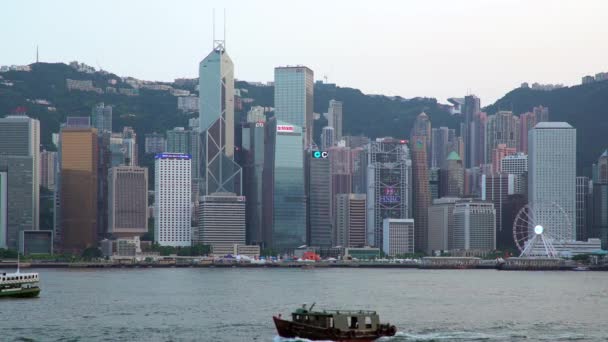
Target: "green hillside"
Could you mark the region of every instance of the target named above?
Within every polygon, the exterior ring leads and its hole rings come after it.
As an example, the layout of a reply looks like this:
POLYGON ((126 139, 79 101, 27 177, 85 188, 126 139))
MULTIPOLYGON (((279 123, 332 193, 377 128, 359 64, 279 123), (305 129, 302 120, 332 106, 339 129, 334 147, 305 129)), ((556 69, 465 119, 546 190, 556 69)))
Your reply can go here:
POLYGON ((549 108, 551 121, 566 121, 577 129, 577 169, 579 175, 590 175, 591 166, 608 146, 608 82, 596 82, 589 84, 562 88, 550 91, 533 90, 528 88, 518 88, 508 93, 494 104, 486 108, 487 113, 494 113, 500 109, 513 110, 517 115, 530 110, 535 106, 542 105, 549 108))

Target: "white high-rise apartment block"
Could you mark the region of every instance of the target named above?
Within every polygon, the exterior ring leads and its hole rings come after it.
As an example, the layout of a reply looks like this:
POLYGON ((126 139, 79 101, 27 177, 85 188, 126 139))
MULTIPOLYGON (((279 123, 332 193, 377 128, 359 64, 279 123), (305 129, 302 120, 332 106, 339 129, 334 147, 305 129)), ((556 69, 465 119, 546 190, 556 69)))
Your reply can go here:
POLYGON ((501 172, 511 174, 518 175, 522 175, 528 171, 528 155, 520 152, 520 153, 515 154, 507 156, 501 160, 501 172))
POLYGON ((576 130, 566 122, 541 122, 529 131, 529 140, 528 202, 533 206, 537 204, 539 208, 548 208, 538 212, 534 224, 546 226, 552 237, 557 240, 568 241, 575 240, 576 232, 574 228, 576 221, 576 130), (556 206, 563 208, 569 220, 563 219, 563 214, 553 212, 556 206))
POLYGON ((155 235, 154 233, 155 242, 162 246, 171 246, 178 247, 191 245, 191 156, 187 154, 177 153, 163 153, 155 155, 155 235))

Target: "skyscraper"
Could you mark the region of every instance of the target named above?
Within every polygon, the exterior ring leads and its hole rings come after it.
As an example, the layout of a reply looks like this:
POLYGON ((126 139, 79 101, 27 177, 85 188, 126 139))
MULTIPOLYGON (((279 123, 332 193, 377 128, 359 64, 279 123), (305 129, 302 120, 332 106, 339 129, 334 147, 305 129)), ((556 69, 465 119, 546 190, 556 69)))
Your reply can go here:
POLYGON ((400 140, 387 137, 388 138, 379 138, 370 143, 368 153, 367 209, 366 240, 367 245, 379 247, 383 247, 383 220, 387 218, 397 218, 402 219, 411 218, 412 212, 411 204, 412 188, 412 177, 411 172, 412 164, 409 150, 406 144, 406 140, 400 140))
POLYGON ((322 150, 326 150, 331 147, 335 145, 335 130, 333 127, 327 126, 323 127, 321 137, 321 148, 322 150))
POLYGON ((201 139, 201 135, 197 129, 187 130, 182 127, 175 127, 175 128, 166 132, 167 136, 167 143, 166 152, 175 153, 182 153, 191 155, 192 159, 191 165, 192 167, 192 176, 193 182, 197 181, 201 176, 200 173, 201 167, 200 163, 201 139))
POLYGON ((44 151, 40 153, 40 185, 52 191, 55 191, 57 155, 57 152, 51 151, 44 151))
POLYGON ((140 236, 148 232, 148 169, 135 166, 116 166, 109 169, 108 194, 108 233, 120 238, 125 237, 129 237, 140 236))
POLYGON ((197 243, 212 246, 213 250, 224 249, 235 244, 245 245, 246 239, 246 224, 245 220, 246 210, 246 205, 245 198, 234 194, 224 193, 211 196, 203 196, 200 205, 198 227, 194 235, 197 243))
POLYGON ((492 203, 470 199, 456 202, 453 212, 454 218, 453 249, 460 250, 475 250, 488 251, 496 249, 495 209, 492 203))
POLYGON ((155 155, 155 185, 154 222, 155 226, 154 235, 155 242, 162 246, 171 246, 178 247, 191 245, 191 156, 186 154, 176 153, 164 153, 155 155))
MULTIPOLYGON (((432 161, 431 160, 432 148, 431 121, 426 113, 422 112, 416 118, 413 124, 410 134, 410 140, 415 142, 415 139, 423 140, 425 146, 427 158, 427 165, 431 165, 432 161)), ((416 226, 418 227, 418 222, 416 222, 416 226)))
POLYGON ((550 227, 551 237, 557 240, 571 241, 577 237, 574 227, 576 223, 576 130, 566 122, 540 122, 529 133, 529 147, 528 200, 531 205, 538 205, 540 209, 535 220, 537 224, 550 227), (555 204, 564 210, 569 220, 565 221, 558 215, 553 215, 552 209, 555 204))
POLYGON ((592 203, 593 198, 591 182, 588 177, 576 177, 576 241, 586 241, 589 236, 588 231, 591 224, 591 214, 592 212, 590 207, 592 203))
POLYGON ((95 105, 92 110, 91 119, 93 127, 97 129, 98 135, 100 135, 105 132, 112 132, 112 106, 106 105, 102 102, 95 105))
POLYGON ((307 169, 308 189, 307 193, 308 201, 308 244, 312 246, 321 247, 331 247, 333 241, 332 208, 333 208, 331 200, 332 195, 331 190, 332 190, 330 172, 330 163, 328 158, 324 158, 315 151, 307 151, 307 169))
POLYGON ((486 156, 492 156, 494 150, 501 144, 507 145, 506 147, 515 149, 516 152, 519 147, 519 135, 520 131, 519 118, 509 111, 499 111, 497 114, 489 116, 488 119, 486 133, 486 156))
POLYGON ((495 173, 497 174, 486 175, 482 175, 482 200, 488 201, 494 204, 496 221, 497 239, 496 244, 498 248, 505 248, 511 245, 512 235, 502 233, 511 227, 503 227, 503 212, 507 203, 508 196, 514 194, 514 182, 515 176, 511 174, 501 173, 495 173))
POLYGON ((351 146, 350 153, 351 151, 352 173, 352 193, 362 194, 366 193, 367 169, 367 158, 366 151, 363 147, 358 147, 352 148, 351 146))
POLYGON ((470 141, 472 145, 469 150, 471 154, 471 167, 477 167, 488 162, 489 157, 490 156, 486 155, 485 146, 486 141, 488 117, 485 112, 478 112, 473 115, 473 120, 470 124, 468 132, 470 136, 470 141))
POLYGON ((336 245, 344 247, 365 247, 366 207, 366 194, 338 194, 336 198, 336 245))
POLYGON ((336 198, 338 194, 345 194, 352 193, 353 178, 352 169, 352 158, 353 156, 349 147, 336 146, 328 149, 328 156, 330 164, 331 190, 332 218, 335 218, 336 204, 336 198))
POLYGON ((60 232, 56 232, 57 237, 62 244, 62 250, 67 251, 78 252, 97 244, 98 230, 98 138, 96 129, 82 125, 71 126, 68 124, 61 129, 60 156, 60 200, 61 214, 60 232))
POLYGON ((304 133, 304 146, 309 147, 313 141, 312 137, 313 129, 313 104, 314 86, 313 71, 307 67, 303 66, 297 66, 291 67, 275 67, 274 78, 274 98, 275 116, 279 121, 296 126, 301 127, 304 133))
POLYGON ((247 244, 262 244, 263 240, 263 224, 262 220, 263 216, 263 175, 265 155, 265 131, 266 119, 262 110, 261 115, 253 115, 251 111, 248 115, 248 121, 242 132, 243 149, 245 154, 244 171, 244 191, 246 198, 246 220, 247 244))
POLYGON ((474 142, 472 138, 472 134, 470 133, 472 124, 476 113, 480 112, 480 99, 474 95, 467 95, 464 99, 464 105, 462 110, 462 114, 464 119, 464 129, 461 133, 462 137, 463 137, 465 149, 464 154, 465 160, 464 165, 467 169, 478 165, 474 165, 472 158, 474 154, 472 151, 475 149, 474 142))
POLYGON ((328 114, 327 112, 328 126, 335 128, 334 129, 335 141, 339 141, 342 140, 343 128, 343 105, 341 101, 337 101, 333 99, 329 101, 328 114))
POLYGON ((410 145, 412 164, 412 172, 413 180, 412 184, 413 192, 413 214, 416 225, 415 234, 415 244, 416 250, 424 252, 427 250, 428 234, 428 208, 431 202, 429 185, 429 171, 427 161, 426 137, 412 136, 412 140, 410 145))
POLYGON ((281 251, 285 251, 306 244, 307 212, 307 203, 304 178, 303 133, 302 128, 271 118, 266 124, 266 130, 263 179, 263 226, 264 243, 265 247, 281 251))
POLYGON ((431 135, 431 160, 430 167, 439 168, 445 168, 445 162, 447 157, 448 149, 450 145, 449 140, 449 129, 446 127, 441 127, 437 128, 432 128, 431 135))
POLYGON ((40 125, 38 120, 30 118, 24 115, 10 115, 5 118, 0 119, 0 172, 5 172, 7 201, 6 206, 6 232, 5 239, 7 247, 11 249, 18 249, 20 232, 24 230, 39 230, 39 195, 40 173, 40 125))
POLYGON ((201 161, 201 174, 203 179, 202 194, 211 195, 216 192, 225 192, 234 193, 239 196, 242 194, 242 172, 240 167, 234 160, 235 143, 234 130, 234 66, 224 47, 224 42, 215 42, 215 48, 199 63, 199 121, 202 138, 201 161))
POLYGON ((606 249, 608 245, 608 150, 605 150, 599 158, 597 164, 593 164, 593 196, 592 207, 593 205, 592 216, 591 229, 588 233, 588 237, 595 238, 600 238, 602 242, 602 248, 606 249))
POLYGON ((462 161, 459 155, 453 150, 448 156, 446 170, 441 170, 441 174, 442 176, 440 182, 441 187, 439 197, 462 197, 464 193, 464 170, 462 161))
POLYGON ((500 171, 504 173, 512 174, 517 175, 522 175, 528 172, 528 156, 522 153, 519 153, 506 156, 501 160, 501 166, 500 171))
POLYGON ((445 251, 452 249, 451 245, 453 237, 454 226, 453 211, 455 204, 461 198, 447 197, 434 200, 432 205, 428 209, 428 232, 427 253, 430 254, 435 251, 445 251))

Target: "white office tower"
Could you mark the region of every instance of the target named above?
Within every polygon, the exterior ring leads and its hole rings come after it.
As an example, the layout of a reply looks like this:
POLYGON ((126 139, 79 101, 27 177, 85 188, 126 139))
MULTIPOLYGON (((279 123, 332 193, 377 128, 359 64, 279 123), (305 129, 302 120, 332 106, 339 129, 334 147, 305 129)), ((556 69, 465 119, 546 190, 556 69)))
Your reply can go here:
POLYGON ((387 218, 383 220, 383 252, 390 256, 394 256, 414 253, 414 219, 397 219, 387 218))
POLYGON ((325 151, 329 148, 335 145, 335 130, 333 127, 327 126, 322 129, 321 140, 321 148, 324 152, 325 151))
POLYGON ((528 171, 528 156, 520 152, 515 154, 504 157, 501 161, 501 167, 500 169, 502 173, 512 174, 517 175, 522 175, 528 171))
POLYGON ((171 246, 178 247, 191 245, 191 156, 187 154, 177 153, 164 153, 155 155, 155 235, 154 233, 155 242, 162 246, 171 246))
POLYGON ((332 99, 329 102, 327 117, 328 121, 328 126, 335 128, 335 140, 339 142, 342 138, 343 131, 342 129, 343 105, 341 101, 337 101, 332 99))
POLYGON ((489 202, 472 199, 467 199, 455 203, 453 211, 454 227, 452 248, 458 250, 475 250, 488 251, 496 249, 496 212, 493 203, 489 202))
POLYGON ((528 201, 532 207, 536 206, 541 209, 535 211, 536 215, 534 225, 541 225, 547 227, 551 233, 551 237, 559 241, 570 241, 576 238, 574 226, 576 222, 576 130, 566 122, 541 122, 529 131, 528 180, 528 201), (553 212, 555 207, 564 211, 565 215, 553 212))

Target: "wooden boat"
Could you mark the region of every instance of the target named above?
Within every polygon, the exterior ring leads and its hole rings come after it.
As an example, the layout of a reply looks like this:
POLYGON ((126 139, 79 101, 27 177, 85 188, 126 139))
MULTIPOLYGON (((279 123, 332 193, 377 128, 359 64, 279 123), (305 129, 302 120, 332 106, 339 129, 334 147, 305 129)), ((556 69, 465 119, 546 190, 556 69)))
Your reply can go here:
POLYGON ((397 330, 395 326, 388 324, 380 324, 379 316, 375 311, 353 310, 333 310, 313 311, 314 303, 308 310, 305 304, 292 313, 291 320, 282 319, 281 315, 273 317, 279 336, 286 338, 305 338, 313 341, 322 340, 327 340, 344 342, 355 341, 359 342, 366 341, 373 341, 381 337, 388 336, 394 336, 397 330))

